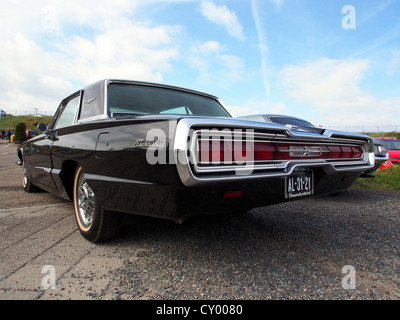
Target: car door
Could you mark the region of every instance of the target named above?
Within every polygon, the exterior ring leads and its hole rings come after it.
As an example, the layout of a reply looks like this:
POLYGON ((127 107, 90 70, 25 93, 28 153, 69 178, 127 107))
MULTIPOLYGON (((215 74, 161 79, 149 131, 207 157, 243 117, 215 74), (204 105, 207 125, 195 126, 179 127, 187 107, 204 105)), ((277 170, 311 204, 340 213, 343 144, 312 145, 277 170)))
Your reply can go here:
POLYGON ((79 114, 82 92, 77 92, 64 100, 63 104, 58 117, 48 132, 53 137, 53 141, 51 150, 52 168, 52 176, 55 183, 59 188, 59 194, 62 194, 62 184, 60 179, 60 175, 63 163, 68 160, 74 160, 75 146, 79 143, 82 138, 76 131, 80 129, 76 122, 79 114))
POLYGON ((44 134, 32 140, 23 151, 24 160, 28 166, 34 184, 45 190, 52 192, 57 189, 57 186, 52 175, 53 168, 52 155, 51 156, 54 141, 57 140, 57 132, 53 130, 53 129, 58 122, 65 109, 66 106, 69 100, 67 98, 61 102, 46 131, 44 134))
POLYGON ((51 173, 52 167, 51 154, 51 150, 53 141, 45 134, 35 139, 24 148, 23 153, 24 161, 28 167, 28 169, 31 174, 31 178, 33 183, 39 187, 48 191, 56 190, 56 186, 52 178, 51 173))
POLYGON ((44 186, 51 189, 57 189, 57 184, 53 176, 59 174, 59 169, 54 167, 53 158, 53 152, 68 152, 68 146, 61 146, 59 142, 61 137, 65 135, 63 128, 69 127, 76 123, 76 119, 80 101, 80 91, 63 100, 58 109, 43 138, 34 142, 33 147, 37 152, 36 156, 31 153, 31 160, 34 156, 35 170, 35 182, 39 184, 39 186, 44 186))

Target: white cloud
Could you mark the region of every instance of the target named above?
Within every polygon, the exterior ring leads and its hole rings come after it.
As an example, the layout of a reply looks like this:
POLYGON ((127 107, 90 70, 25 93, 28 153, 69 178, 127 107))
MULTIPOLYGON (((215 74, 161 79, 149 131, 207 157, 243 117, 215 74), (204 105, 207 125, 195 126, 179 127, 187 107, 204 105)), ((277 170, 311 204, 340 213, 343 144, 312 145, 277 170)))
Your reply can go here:
POLYGON ((65 1, 59 0, 31 0, 27 1, 9 1, 1 6, 0 19, 0 27, 2 31, 2 38, 11 38, 16 34, 23 34, 32 38, 39 37, 44 33, 54 33, 61 37, 63 36, 63 27, 68 26, 80 27, 82 26, 104 31, 116 22, 122 17, 133 13, 140 3, 145 3, 145 0, 118 0, 114 1, 100 0, 86 0, 82 5, 82 1, 74 0, 65 1))
POLYGON ((244 33, 243 28, 238 19, 236 13, 229 10, 225 5, 221 6, 217 6, 212 1, 206 0, 200 4, 200 8, 201 12, 209 21, 225 28, 229 35, 239 40, 240 41, 244 41, 246 38, 244 33))
POLYGON ((259 47, 261 56, 261 69, 263 77, 264 89, 265 89, 266 97, 269 98, 270 96, 270 85, 268 73, 268 67, 267 65, 269 61, 269 51, 267 43, 267 38, 264 30, 265 30, 260 14, 258 6, 256 0, 252 0, 251 5, 252 13, 256 28, 259 43, 259 47))
POLYGON ((227 105, 225 106, 228 111, 233 117, 237 117, 255 114, 254 109, 255 108, 244 106, 233 106, 227 105))
POLYGON ((396 97, 387 99, 378 99, 371 94, 360 89, 360 83, 368 69, 370 62, 366 59, 354 59, 338 60, 322 58, 317 60, 308 62, 301 65, 291 65, 284 67, 280 74, 280 78, 281 84, 285 90, 286 96, 292 99, 299 105, 312 108, 315 113, 314 122, 337 125, 374 125, 381 124, 390 125, 398 123, 400 120, 397 113, 392 112, 400 106, 400 97, 396 97))
POLYGON ((71 68, 75 71, 68 76, 73 77, 77 77, 77 80, 87 83, 102 78, 122 78, 161 82, 160 71, 167 71, 171 69, 170 61, 178 57, 178 50, 174 43, 173 38, 179 31, 178 27, 161 26, 153 27, 138 26, 128 22, 123 26, 119 26, 97 36, 92 39, 88 39, 76 36, 70 42, 61 44, 59 48, 67 55, 71 68))
POLYGON ((391 75, 395 74, 400 73, 400 50, 394 50, 393 53, 393 57, 391 61, 389 63, 386 72, 387 74, 391 75))
POLYGON ((285 104, 281 103, 280 103, 276 105, 271 108, 271 112, 269 113, 276 114, 285 114, 287 111, 287 106, 285 104))
POLYGON ((72 88, 71 83, 63 78, 63 66, 58 64, 56 60, 50 54, 45 52, 33 41, 28 39, 21 35, 17 35, 14 41, 11 40, 0 42, 0 62, 2 69, 0 76, 1 89, 0 94, 0 99, 3 109, 15 112, 28 113, 33 112, 33 108, 39 107, 41 112, 47 111, 48 112, 54 111, 62 97, 69 93, 72 88))
POLYGON ((0 40, 0 64, 2 68, 0 75, 0 103, 2 108, 9 112, 31 113, 35 107, 52 114, 62 98, 86 84, 105 78, 120 78, 162 82, 162 73, 172 70, 171 62, 179 56, 179 51, 176 43, 182 30, 180 26, 153 25, 149 22, 140 22, 127 17, 127 13, 133 12, 139 1, 122 1, 115 2, 91 0, 91 5, 80 6, 77 1, 57 1, 27 2, 23 5, 19 2, 10 2, 10 6, 0 13, 0 25, 4 33, 0 40))
POLYGON ((219 42, 215 41, 207 41, 203 43, 202 43, 192 46, 192 51, 198 53, 202 55, 207 56, 214 54, 218 54, 224 49, 219 42))
POLYGON ((279 11, 283 4, 284 0, 268 0, 273 3, 278 11, 279 11))
POLYGON ((206 89, 210 86, 213 88, 217 87, 222 87, 244 79, 248 75, 245 71, 245 65, 243 60, 238 56, 225 53, 226 49, 219 42, 213 41, 206 41, 208 42, 199 43, 192 46, 188 60, 190 67, 197 70, 197 82, 202 87, 206 89))
POLYGON ((369 65, 369 61, 361 59, 353 60, 351 59, 342 61, 323 58, 315 61, 308 62, 302 65, 292 65, 284 67, 281 72, 282 82, 286 90, 288 95, 298 101, 316 106, 323 109, 328 109, 333 107, 338 108, 343 107, 344 102, 346 106, 353 104, 357 105, 360 94, 360 90, 358 83, 362 78, 369 65))

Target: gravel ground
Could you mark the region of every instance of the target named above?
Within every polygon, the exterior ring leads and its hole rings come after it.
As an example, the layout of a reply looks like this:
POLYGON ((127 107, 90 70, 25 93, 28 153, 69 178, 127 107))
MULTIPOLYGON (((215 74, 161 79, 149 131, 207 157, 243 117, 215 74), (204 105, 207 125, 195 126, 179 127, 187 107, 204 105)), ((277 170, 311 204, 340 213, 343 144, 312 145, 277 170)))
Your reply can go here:
POLYGON ((400 227, 400 201, 398 194, 357 190, 352 190, 335 197, 325 197, 300 201, 253 210, 246 214, 196 218, 181 226, 152 219, 129 217, 123 237, 119 240, 133 248, 133 255, 124 260, 124 266, 110 275, 120 284, 119 297, 125 299, 308 299, 400 299, 400 293, 400 227), (343 266, 353 266, 355 271, 356 289, 343 289, 342 280, 348 273, 342 273, 343 266))

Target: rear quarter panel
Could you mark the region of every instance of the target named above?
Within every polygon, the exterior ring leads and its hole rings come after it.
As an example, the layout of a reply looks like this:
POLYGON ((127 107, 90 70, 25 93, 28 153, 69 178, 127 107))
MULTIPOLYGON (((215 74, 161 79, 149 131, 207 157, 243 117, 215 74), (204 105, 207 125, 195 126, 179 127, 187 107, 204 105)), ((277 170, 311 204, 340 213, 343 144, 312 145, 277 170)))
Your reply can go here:
POLYGON ((63 168, 66 161, 74 162, 83 167, 84 173, 94 179, 98 179, 104 182, 119 179, 133 182, 148 183, 162 185, 175 185, 179 184, 175 165, 169 163, 168 158, 166 163, 151 165, 147 159, 148 148, 135 148, 135 143, 139 140, 146 139, 149 130, 157 128, 164 132, 168 143, 167 148, 172 144, 173 135, 171 138, 169 133, 174 131, 177 121, 124 120, 107 120, 94 123, 81 124, 57 130, 57 139, 53 144, 52 154, 53 172, 59 186, 62 181, 63 168))

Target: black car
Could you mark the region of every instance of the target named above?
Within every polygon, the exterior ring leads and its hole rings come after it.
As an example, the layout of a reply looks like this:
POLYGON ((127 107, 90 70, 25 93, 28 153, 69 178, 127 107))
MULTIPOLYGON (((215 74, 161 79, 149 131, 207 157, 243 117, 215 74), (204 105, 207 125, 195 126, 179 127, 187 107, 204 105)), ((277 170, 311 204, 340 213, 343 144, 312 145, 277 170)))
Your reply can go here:
POLYGON ((108 79, 97 82, 74 93, 62 101, 48 127, 38 126, 44 133, 21 144, 17 150, 22 167, 23 187, 28 193, 39 187, 74 202, 76 220, 81 234, 90 241, 99 242, 116 236, 121 228, 124 213, 137 214, 181 221, 193 215, 235 212, 315 195, 328 194, 349 188, 360 175, 374 166, 374 153, 372 139, 364 135, 320 129, 316 132, 301 132, 276 123, 265 123, 233 118, 216 97, 187 89, 152 83, 108 79))

